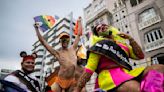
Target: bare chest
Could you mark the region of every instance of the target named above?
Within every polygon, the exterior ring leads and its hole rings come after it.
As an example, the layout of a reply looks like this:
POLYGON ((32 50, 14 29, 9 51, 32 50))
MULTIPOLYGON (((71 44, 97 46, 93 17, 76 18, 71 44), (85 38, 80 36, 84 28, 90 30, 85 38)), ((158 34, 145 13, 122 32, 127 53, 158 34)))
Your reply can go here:
POLYGON ((73 50, 65 50, 67 51, 64 50, 62 51, 60 51, 59 58, 59 62, 70 63, 68 64, 74 63, 75 64, 77 60, 76 52, 73 50))

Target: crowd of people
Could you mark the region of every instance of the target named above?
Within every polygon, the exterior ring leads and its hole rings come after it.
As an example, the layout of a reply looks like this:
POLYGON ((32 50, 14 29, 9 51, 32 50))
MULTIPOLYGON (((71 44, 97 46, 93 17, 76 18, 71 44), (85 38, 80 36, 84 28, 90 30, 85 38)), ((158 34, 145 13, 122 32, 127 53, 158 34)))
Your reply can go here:
MULTIPOLYGON (((61 49, 57 50, 53 49, 45 40, 39 31, 39 24, 35 23, 34 26, 37 36, 42 45, 58 60, 60 66, 56 70, 53 76, 47 80, 53 79, 53 82, 51 81, 46 88, 46 92, 87 92, 85 87, 87 82, 89 81, 93 73, 97 73, 97 78, 94 80, 96 81, 94 91, 97 92, 164 92, 164 65, 157 64, 155 65, 144 67, 132 68, 132 62, 129 58, 137 60, 144 59, 144 54, 141 48, 135 40, 131 36, 126 34, 119 31, 111 25, 101 24, 97 25, 92 28, 93 36, 89 39, 91 39, 91 47, 87 51, 87 60, 86 58, 87 63, 85 67, 81 65, 82 61, 77 55, 78 44, 80 40, 81 33, 83 28, 82 29, 81 17, 79 17, 78 22, 78 33, 73 44, 69 46, 70 39, 70 35, 64 32, 59 35, 59 40, 61 44, 61 49)), ((35 59, 37 58, 37 54, 33 52, 30 56, 24 51, 19 54, 22 58, 21 66, 21 70, 17 70, 13 72, 4 78, 5 81, 9 81, 18 86, 22 90, 21 92, 42 92, 38 79, 31 75, 34 71, 35 63, 35 59)), ((19 92, 15 90, 11 87, 4 86, 5 92, 19 92)))

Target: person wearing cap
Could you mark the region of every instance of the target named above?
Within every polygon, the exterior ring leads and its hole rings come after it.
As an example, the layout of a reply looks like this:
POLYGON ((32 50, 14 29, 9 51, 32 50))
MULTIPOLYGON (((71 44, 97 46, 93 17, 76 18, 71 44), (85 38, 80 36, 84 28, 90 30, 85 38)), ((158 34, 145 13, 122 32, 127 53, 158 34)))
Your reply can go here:
POLYGON ((140 67, 132 69, 133 62, 130 61, 129 58, 137 60, 142 59, 144 58, 144 54, 141 49, 141 48, 134 39, 130 36, 124 33, 119 32, 115 27, 109 26, 105 24, 100 24, 96 26, 92 30, 94 35, 91 40, 92 41, 92 45, 88 51, 87 52, 87 64, 83 73, 78 81, 76 89, 74 92, 81 92, 82 89, 85 85, 90 79, 92 75, 95 71, 98 75, 96 80, 95 89, 94 91, 99 92, 162 92, 163 85, 163 81, 164 75, 163 77, 164 71, 164 66, 162 65, 154 65, 146 67, 140 67), (142 82, 141 81, 143 79, 147 79, 146 81, 142 82), (151 85, 156 84, 156 87, 151 85), (155 91, 149 91, 153 89, 155 91), (155 80, 155 82, 151 81, 155 80))
MULTIPOLYGON (((5 80, 13 83, 19 87, 25 90, 21 92, 40 92, 40 85, 37 79, 34 75, 35 74, 31 74, 34 72, 35 62, 36 57, 37 59, 37 54, 35 53, 30 54, 32 55, 26 55, 28 54, 24 51, 23 50, 20 54, 20 55, 22 58, 21 66, 21 70, 17 70, 6 76, 4 79, 5 80)), ((18 91, 13 91, 15 90, 7 87, 5 88, 5 92, 16 92, 18 91)))
POLYGON ((79 40, 80 42, 80 35, 82 31, 81 17, 79 17, 78 22, 79 27, 78 29, 78 33, 76 37, 74 42, 73 43, 70 47, 68 47, 70 39, 70 37, 67 33, 63 33, 59 35, 59 40, 61 44, 61 49, 57 50, 53 49, 54 48, 50 46, 44 39, 41 35, 39 31, 39 25, 35 24, 34 25, 35 30, 39 40, 46 49, 55 57, 56 57, 59 62, 60 66, 60 69, 58 73, 58 77, 55 82, 55 83, 51 85, 52 90, 56 92, 62 92, 60 91, 64 92, 62 91, 73 92, 70 90, 74 89, 72 88, 75 83, 75 72, 77 65, 77 57, 76 52, 78 45, 79 40))

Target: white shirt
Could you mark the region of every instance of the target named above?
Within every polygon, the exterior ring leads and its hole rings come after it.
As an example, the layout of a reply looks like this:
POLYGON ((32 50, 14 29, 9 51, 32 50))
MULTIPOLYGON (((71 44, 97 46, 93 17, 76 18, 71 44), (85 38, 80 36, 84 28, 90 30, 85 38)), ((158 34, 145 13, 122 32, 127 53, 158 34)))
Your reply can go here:
MULTIPOLYGON (((19 80, 20 79, 15 76, 11 74, 7 76, 4 78, 4 80, 15 83, 17 85, 23 89, 28 92, 33 92, 31 91, 30 91, 26 85, 19 80)), ((37 78, 33 75, 35 74, 30 73, 32 74, 28 74, 29 77, 35 80, 37 80, 37 78)))

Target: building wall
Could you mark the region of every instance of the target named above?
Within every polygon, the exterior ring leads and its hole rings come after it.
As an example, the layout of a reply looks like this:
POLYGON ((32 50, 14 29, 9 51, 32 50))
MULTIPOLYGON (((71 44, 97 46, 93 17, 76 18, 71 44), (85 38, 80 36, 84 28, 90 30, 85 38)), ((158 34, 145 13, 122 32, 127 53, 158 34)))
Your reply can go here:
POLYGON ((132 7, 130 3, 130 1, 127 1, 126 3, 129 15, 129 20, 130 18, 131 24, 130 22, 132 29, 136 30, 134 32, 134 34, 137 34, 134 36, 137 40, 138 39, 139 42, 142 47, 142 48, 145 53, 145 60, 148 60, 146 59, 151 58, 150 62, 152 61, 152 57, 160 53, 163 53, 164 51, 164 42, 162 38, 161 41, 157 40, 152 43, 153 44, 148 44, 146 41, 145 34, 146 34, 157 28, 160 28, 161 30, 162 36, 164 33, 164 21, 163 23, 164 17, 163 18, 164 14, 164 1, 162 0, 144 0, 139 4, 137 5, 132 7), (154 17, 148 21, 144 23, 142 23, 140 22, 139 17, 139 15, 143 13, 145 11, 149 9, 150 9, 153 8, 157 16, 154 17), (151 49, 147 49, 148 46, 151 49), (141 24, 143 25, 141 27, 140 23, 141 24))

